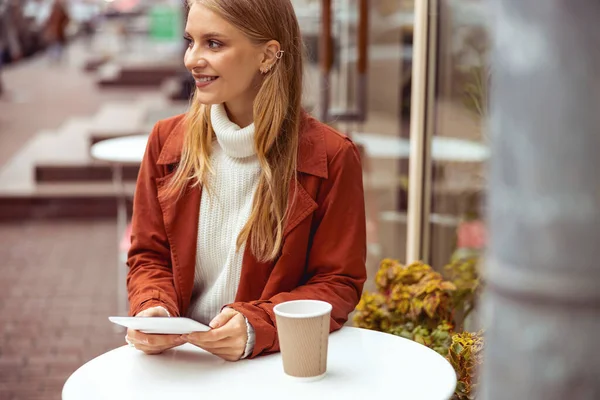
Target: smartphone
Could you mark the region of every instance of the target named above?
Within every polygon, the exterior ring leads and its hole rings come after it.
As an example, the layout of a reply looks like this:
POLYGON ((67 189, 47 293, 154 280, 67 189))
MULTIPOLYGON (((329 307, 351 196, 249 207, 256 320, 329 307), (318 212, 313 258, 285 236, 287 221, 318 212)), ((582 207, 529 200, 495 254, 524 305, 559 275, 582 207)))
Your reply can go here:
POLYGON ((110 316, 109 319, 113 323, 148 334, 188 334, 194 332, 202 332, 209 331, 211 328, 201 323, 186 317, 128 317, 110 316))

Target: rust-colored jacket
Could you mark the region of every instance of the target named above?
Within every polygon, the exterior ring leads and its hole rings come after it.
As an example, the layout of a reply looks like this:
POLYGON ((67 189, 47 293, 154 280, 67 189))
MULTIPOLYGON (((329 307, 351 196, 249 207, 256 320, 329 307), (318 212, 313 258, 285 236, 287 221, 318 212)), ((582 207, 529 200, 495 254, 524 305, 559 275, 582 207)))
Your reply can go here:
MULTIPOLYGON (((365 212, 361 165, 357 149, 349 139, 306 114, 303 118, 298 151, 298 185, 293 180, 291 194, 296 185, 296 199, 284 229, 284 240, 280 256, 273 262, 259 263, 246 245, 239 287, 234 303, 228 305, 243 314, 254 327, 256 338, 255 347, 251 357, 279 350, 273 306, 281 302, 300 299, 318 299, 332 303, 331 330, 340 329, 359 300, 365 279, 366 243, 365 212)), ((130 314, 134 315, 146 308, 159 305, 166 307, 172 316, 185 315, 190 303, 194 281, 201 189, 190 189, 176 201, 157 200, 180 159, 184 136, 183 115, 157 122, 152 132, 139 173, 134 201, 131 244, 128 261, 130 269, 127 280, 130 304, 130 314)))

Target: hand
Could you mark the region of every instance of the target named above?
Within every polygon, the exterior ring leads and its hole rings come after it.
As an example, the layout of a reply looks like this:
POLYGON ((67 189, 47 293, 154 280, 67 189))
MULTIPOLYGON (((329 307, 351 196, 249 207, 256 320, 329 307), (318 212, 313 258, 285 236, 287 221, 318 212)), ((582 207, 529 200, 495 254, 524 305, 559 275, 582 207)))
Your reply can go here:
MULTIPOLYGON (((127 331, 126 340, 130 345, 143 352, 150 355, 160 354, 165 351, 183 344, 186 342, 178 335, 146 334, 130 328, 127 331)), ((168 317, 168 313, 161 307, 152 307, 141 312, 136 315, 138 317, 168 317)))
POLYGON ((230 308, 226 308, 211 321, 209 326, 213 329, 207 332, 196 332, 182 336, 186 341, 199 347, 227 361, 237 361, 243 356, 248 338, 247 332, 247 328, 244 316, 240 313, 230 308))

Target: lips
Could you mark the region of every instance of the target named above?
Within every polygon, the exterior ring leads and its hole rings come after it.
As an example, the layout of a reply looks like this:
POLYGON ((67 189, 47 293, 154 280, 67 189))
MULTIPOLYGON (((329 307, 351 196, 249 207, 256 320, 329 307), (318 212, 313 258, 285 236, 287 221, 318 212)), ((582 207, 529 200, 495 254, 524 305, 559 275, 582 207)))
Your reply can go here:
POLYGON ((218 80, 218 76, 202 75, 193 75, 195 82, 199 84, 203 84, 215 81, 217 78, 218 80))

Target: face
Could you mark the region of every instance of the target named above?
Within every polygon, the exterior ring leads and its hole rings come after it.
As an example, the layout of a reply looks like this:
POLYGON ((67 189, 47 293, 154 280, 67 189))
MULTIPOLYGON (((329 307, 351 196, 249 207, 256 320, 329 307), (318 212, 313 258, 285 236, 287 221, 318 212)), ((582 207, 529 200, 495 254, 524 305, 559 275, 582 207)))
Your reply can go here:
POLYGON ((204 104, 214 104, 236 102, 247 102, 251 106, 260 84, 260 68, 264 60, 264 49, 254 44, 239 30, 205 7, 199 4, 193 4, 190 10, 186 27, 185 37, 188 42, 188 47, 185 54, 184 62, 186 67, 194 77, 197 90, 197 100, 204 104))

